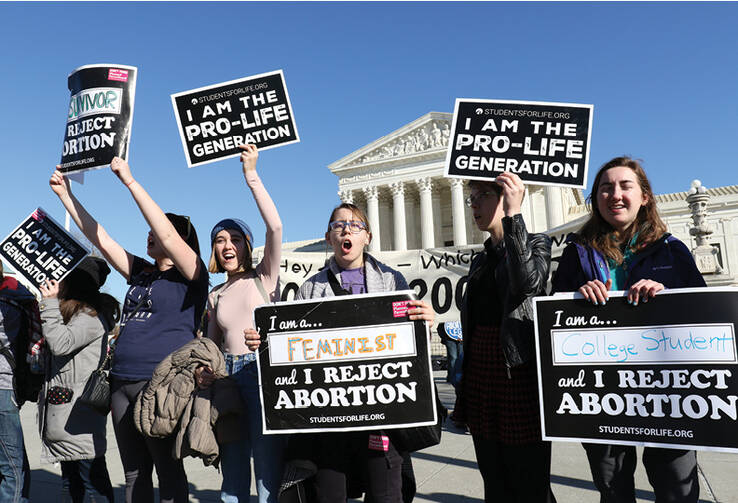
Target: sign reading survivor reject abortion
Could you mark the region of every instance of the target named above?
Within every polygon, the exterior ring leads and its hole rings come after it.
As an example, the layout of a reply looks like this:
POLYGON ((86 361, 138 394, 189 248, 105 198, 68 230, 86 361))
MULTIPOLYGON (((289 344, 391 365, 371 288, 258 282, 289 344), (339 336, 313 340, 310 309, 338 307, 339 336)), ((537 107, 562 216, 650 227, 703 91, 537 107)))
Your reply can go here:
POLYGON ((594 306, 577 295, 556 296, 535 299, 542 428, 544 439, 632 445, 666 446, 705 450, 738 451, 738 360, 736 354, 736 324, 738 320, 738 288, 700 288, 665 290, 647 302, 631 307, 621 292, 612 293, 606 306, 594 306))
POLYGON ((240 155, 239 144, 254 144, 261 150, 297 142, 299 139, 282 70, 258 75, 175 94, 171 97, 188 165, 192 167, 240 155))
POLYGON ((107 166, 115 156, 127 159, 133 113, 137 70, 135 67, 120 65, 88 65, 77 69, 68 76, 68 87, 71 93, 60 168, 63 174, 77 172, 107 166))
POLYGON ((585 188, 589 153, 593 106, 578 104, 514 101, 457 99, 453 119, 446 161, 445 176, 452 177, 486 180, 492 180, 500 173, 508 171, 518 174, 523 181, 543 185, 554 185, 585 188))
POLYGON ((70 235, 39 207, 0 243, 0 256, 12 265, 14 269, 25 277, 37 288, 48 279, 61 281, 89 252, 86 248, 70 235))
POLYGON ((328 431, 347 431, 377 428, 388 429, 437 423, 428 342, 428 332, 425 322, 408 320, 408 300, 416 298, 411 290, 385 294, 352 295, 314 300, 276 303, 258 307, 254 314, 256 327, 263 339, 258 362, 265 433, 298 433, 328 431))

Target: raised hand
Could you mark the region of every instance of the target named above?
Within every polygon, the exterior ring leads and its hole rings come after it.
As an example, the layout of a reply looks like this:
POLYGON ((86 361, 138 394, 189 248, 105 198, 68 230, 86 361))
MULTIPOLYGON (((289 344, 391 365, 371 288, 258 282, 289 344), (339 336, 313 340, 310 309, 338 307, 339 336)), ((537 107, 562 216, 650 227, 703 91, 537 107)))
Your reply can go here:
POLYGON ((255 171, 258 158, 258 148, 253 143, 248 145, 240 145, 239 147, 242 151, 240 158, 242 164, 244 176, 250 171, 255 171))
POLYGON ((525 192, 525 186, 519 176, 510 172, 503 172, 495 178, 495 182, 502 187, 503 203, 503 209, 505 216, 512 216, 521 213, 521 207, 525 192))
POLYGON ((68 178, 62 175, 59 164, 57 165, 55 170, 52 175, 49 181, 49 184, 53 192, 60 198, 64 197, 64 196, 69 194, 71 190, 70 187, 68 178))
POLYGON ((134 181, 134 179, 131 173, 128 163, 124 160, 118 157, 114 157, 110 165, 111 169, 116 176, 120 179, 122 183, 128 186, 134 181))
POLYGON ((53 298, 57 298, 59 291, 59 281, 51 279, 48 279, 38 287, 44 299, 53 298))

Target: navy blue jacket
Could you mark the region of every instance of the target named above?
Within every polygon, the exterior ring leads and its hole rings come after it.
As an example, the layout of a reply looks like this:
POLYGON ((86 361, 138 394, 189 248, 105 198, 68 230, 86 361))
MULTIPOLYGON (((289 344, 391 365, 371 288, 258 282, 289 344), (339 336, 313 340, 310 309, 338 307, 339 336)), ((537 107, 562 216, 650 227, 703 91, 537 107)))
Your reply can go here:
MULTIPOLYGON (((663 237, 649 245, 644 249, 635 254, 626 275, 626 283, 621 289, 626 290, 641 279, 648 279, 661 283, 667 288, 705 287, 706 284, 694 261, 692 254, 683 242, 666 232, 663 237)), ((563 252, 557 269, 552 280, 552 293, 576 291, 588 281, 598 279, 604 283, 610 278, 606 259, 596 250, 586 245, 581 244, 577 234, 569 234, 566 241, 567 245, 563 252)))

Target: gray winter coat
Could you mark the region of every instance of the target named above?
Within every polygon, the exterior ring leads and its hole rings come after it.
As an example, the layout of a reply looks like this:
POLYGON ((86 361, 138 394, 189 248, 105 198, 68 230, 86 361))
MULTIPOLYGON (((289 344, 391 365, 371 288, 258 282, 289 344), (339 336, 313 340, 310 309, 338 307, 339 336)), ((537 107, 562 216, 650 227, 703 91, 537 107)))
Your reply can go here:
MULTIPOLYGON (((364 253, 366 287, 368 293, 387 292, 410 289, 405 279, 401 273, 378 261, 369 254, 364 253)), ((332 271, 340 286, 341 282, 340 270, 333 256, 329 262, 329 267, 324 269, 304 282, 295 297, 296 300, 329 297, 335 296, 328 280, 328 268, 332 271)))
POLYGON ((101 317, 94 317, 83 310, 77 313, 67 324, 63 323, 58 299, 48 298, 39 304, 44 336, 50 355, 46 381, 38 402, 39 416, 39 430, 42 440, 41 462, 51 462, 91 459, 104 455, 106 451, 106 416, 77 401, 93 371, 98 367, 102 350, 103 335, 112 328, 104 326, 101 317), (48 390, 55 386, 72 389, 72 402, 61 404, 51 404, 46 402, 48 390))

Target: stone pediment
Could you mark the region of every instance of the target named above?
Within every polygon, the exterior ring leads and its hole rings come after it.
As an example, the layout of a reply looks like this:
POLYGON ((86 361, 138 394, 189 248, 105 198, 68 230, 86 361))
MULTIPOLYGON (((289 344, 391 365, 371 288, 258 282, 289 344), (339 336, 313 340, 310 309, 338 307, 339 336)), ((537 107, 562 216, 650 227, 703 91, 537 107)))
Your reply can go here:
POLYGON ((337 176, 346 176, 348 172, 374 171, 399 162, 405 164, 418 157, 426 157, 430 154, 437 156, 445 156, 452 118, 452 113, 430 112, 410 123, 384 136, 340 159, 327 167, 337 176))

